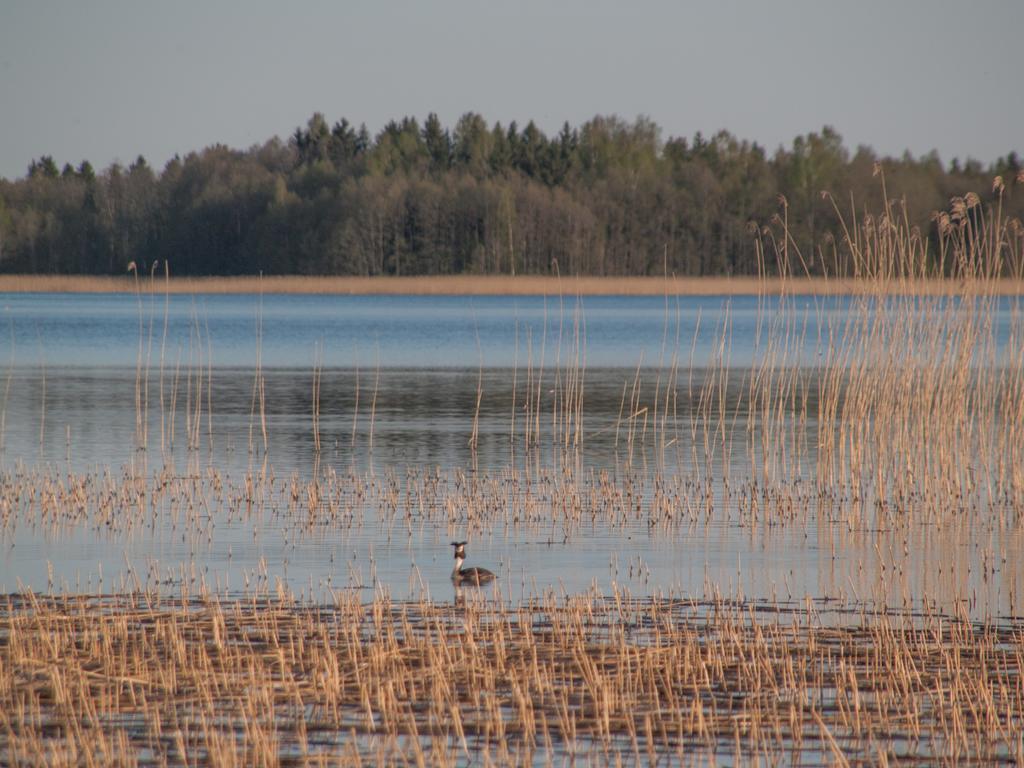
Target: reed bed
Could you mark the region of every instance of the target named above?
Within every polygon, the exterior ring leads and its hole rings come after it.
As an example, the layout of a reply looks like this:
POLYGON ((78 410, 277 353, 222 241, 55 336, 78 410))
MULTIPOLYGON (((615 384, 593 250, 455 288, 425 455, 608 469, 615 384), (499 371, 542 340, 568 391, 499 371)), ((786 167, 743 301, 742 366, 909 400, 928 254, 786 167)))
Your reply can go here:
MULTIPOLYGON (((407 277, 379 276, 374 277, 302 276, 172 277, 165 288, 173 294, 256 294, 261 293, 364 295, 385 294, 416 295, 544 295, 556 297, 562 293, 588 295, 662 295, 665 291, 663 277, 584 277, 446 275, 407 277)), ((821 278, 734 276, 678 278, 672 281, 671 294, 696 296, 777 294, 791 292, 820 295, 854 295, 877 289, 866 287, 861 279, 825 277, 821 278)), ((134 293, 137 287, 130 277, 115 277, 64 275, 0 275, 0 292, 25 293, 134 293)), ((893 293, 912 291, 930 295, 953 295, 963 289, 958 281, 937 279, 912 286, 888 286, 893 293)), ((1000 295, 1021 295, 1024 291, 1024 282, 1016 277, 997 280, 995 290, 1000 295)))
MULTIPOLYGON (((1024 593, 1024 575, 1015 566, 1022 541, 1015 506, 978 507, 929 522, 922 516, 896 517, 880 506, 837 495, 822 496, 811 483, 771 489, 753 482, 736 483, 724 492, 697 479, 629 471, 497 471, 430 468, 374 471, 339 471, 326 462, 312 476, 294 472, 278 475, 266 461, 236 475, 200 465, 143 475, 132 471, 76 473, 37 467, 0 475, 0 544, 6 547, 28 538, 55 541, 92 537, 126 553, 103 565, 108 571, 51 569, 44 583, 51 590, 73 593, 115 589, 140 589, 171 593, 204 585, 253 584, 287 576, 288 562, 314 550, 323 560, 308 587, 310 598, 324 599, 340 573, 351 587, 376 589, 402 582, 411 573, 438 576, 435 558, 448 538, 530 540, 542 544, 555 559, 594 538, 634 542, 629 562, 591 560, 582 589, 594 580, 624 583, 647 593, 659 587, 644 560, 647 546, 678 547, 686 559, 700 558, 703 548, 747 538, 757 549, 817 559, 809 594, 845 607, 868 606, 908 612, 963 604, 972 619, 1017 616, 1024 593), (381 580, 373 554, 375 545, 392 552, 381 580), (224 534, 236 542, 239 565, 216 543, 224 534), (245 556, 250 547, 268 551, 272 563, 245 556), (335 563, 335 551, 351 553, 353 559, 335 563), (180 542, 166 563, 168 542, 180 542)), ((717 563, 715 582, 756 577, 755 595, 800 599, 806 588, 793 586, 788 568, 772 569, 772 576, 717 563)), ((502 570, 502 586, 508 596, 536 590, 533 573, 515 566, 502 570)), ((699 563, 690 578, 692 588, 708 589, 706 564, 702 584, 699 563)), ((519 560, 512 546, 509 566, 519 560)))
POLYGON ((331 605, 307 605, 283 594, 166 599, 144 592, 117 595, 44 597, 29 593, 7 596, 0 611, 0 748, 8 764, 150 764, 235 765, 403 763, 422 765, 559 763, 578 759, 601 764, 778 760, 795 763, 1010 763, 1022 761, 1024 626, 971 623, 961 616, 854 614, 829 627, 820 625, 815 604, 786 606, 672 599, 632 600, 625 596, 542 597, 511 607, 472 596, 455 604, 393 602, 382 595, 367 604, 340 593, 331 605))

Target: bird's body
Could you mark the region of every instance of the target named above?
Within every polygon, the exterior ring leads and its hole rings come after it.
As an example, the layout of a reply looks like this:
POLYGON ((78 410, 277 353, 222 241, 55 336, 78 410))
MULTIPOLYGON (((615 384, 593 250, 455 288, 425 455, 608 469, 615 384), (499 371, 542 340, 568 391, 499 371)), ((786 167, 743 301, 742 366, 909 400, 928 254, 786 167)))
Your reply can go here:
POLYGON ((491 582, 497 577, 494 573, 484 568, 476 567, 463 569, 462 565, 465 559, 465 541, 461 542, 451 542, 454 549, 455 566, 451 575, 452 581, 457 585, 470 585, 477 586, 491 582))

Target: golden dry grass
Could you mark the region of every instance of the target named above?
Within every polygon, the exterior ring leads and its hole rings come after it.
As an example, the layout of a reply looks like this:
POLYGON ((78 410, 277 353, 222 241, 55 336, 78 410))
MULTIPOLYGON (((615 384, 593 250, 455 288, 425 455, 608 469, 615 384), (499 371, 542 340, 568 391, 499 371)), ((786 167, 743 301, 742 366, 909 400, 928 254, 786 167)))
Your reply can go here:
POLYGON ((794 762, 1012 762, 1023 758, 1024 692, 1021 681, 1024 640, 1020 626, 977 625, 957 616, 892 617, 855 614, 839 626, 821 627, 813 605, 795 608, 727 602, 548 597, 508 608, 472 597, 452 606, 428 602, 394 603, 380 596, 367 605, 343 596, 329 606, 300 603, 285 595, 167 600, 145 592, 109 597, 38 597, 29 593, 8 597, 0 609, 0 750, 9 764, 169 764, 208 765, 346 764, 513 765, 561 763, 567 760, 658 764, 668 761, 794 762))
MULTIPOLYGON (((825 278, 689 277, 580 277, 514 276, 318 277, 294 276, 246 277, 204 277, 139 279, 138 286, 132 276, 110 277, 63 275, 0 275, 0 292, 23 293, 120 293, 151 290, 178 294, 285 294, 375 295, 384 294, 413 295, 694 295, 773 295, 784 293, 827 295, 850 295, 883 292, 891 294, 948 295, 962 293, 966 287, 960 280, 939 280, 891 281, 881 286, 876 281, 825 278)), ((1024 295, 1024 282, 1012 278, 988 281, 983 289, 1001 295, 1024 295)))

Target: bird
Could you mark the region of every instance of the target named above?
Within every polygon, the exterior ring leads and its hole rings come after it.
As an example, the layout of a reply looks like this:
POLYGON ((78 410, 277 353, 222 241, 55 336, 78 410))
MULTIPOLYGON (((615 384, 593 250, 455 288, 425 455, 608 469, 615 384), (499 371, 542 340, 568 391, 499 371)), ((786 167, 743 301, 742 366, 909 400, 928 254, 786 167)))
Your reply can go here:
POLYGON ((450 542, 454 549, 455 566, 451 575, 452 581, 457 585, 469 584, 478 586, 492 581, 497 577, 494 573, 484 568, 476 567, 464 569, 462 567, 465 557, 465 546, 467 542, 450 542))

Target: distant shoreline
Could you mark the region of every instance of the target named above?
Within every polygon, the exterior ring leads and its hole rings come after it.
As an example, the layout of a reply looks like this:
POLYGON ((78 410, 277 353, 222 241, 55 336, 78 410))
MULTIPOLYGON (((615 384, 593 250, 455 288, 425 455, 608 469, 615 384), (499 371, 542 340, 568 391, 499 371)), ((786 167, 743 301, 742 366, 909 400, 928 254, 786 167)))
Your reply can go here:
MULTIPOLYGON (((368 277, 253 276, 233 277, 140 277, 137 282, 132 276, 116 277, 64 275, 0 275, 0 293, 132 293, 136 291, 182 294, 303 294, 346 295, 625 295, 646 296, 671 295, 688 296, 781 294, 850 295, 883 291, 889 294, 939 295, 961 293, 966 285, 956 280, 873 281, 848 279, 805 278, 707 277, 602 277, 492 276, 456 275, 452 276, 368 277)), ((1002 295, 1024 295, 1024 282, 1012 278, 977 283, 982 292, 1002 295)))

